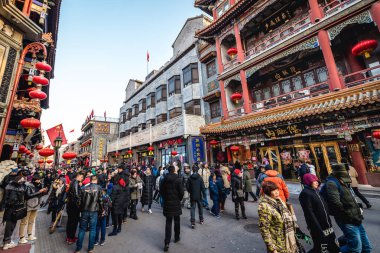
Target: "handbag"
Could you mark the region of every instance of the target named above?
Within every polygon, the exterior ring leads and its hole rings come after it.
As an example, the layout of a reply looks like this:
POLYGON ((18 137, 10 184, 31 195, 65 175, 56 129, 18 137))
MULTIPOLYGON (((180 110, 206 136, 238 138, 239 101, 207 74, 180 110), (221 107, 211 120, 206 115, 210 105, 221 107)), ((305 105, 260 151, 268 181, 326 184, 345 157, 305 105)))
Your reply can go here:
POLYGON ((244 193, 242 189, 238 189, 237 192, 237 197, 241 198, 244 197, 244 193))
POLYGON ((20 220, 26 217, 27 215, 27 207, 23 205, 21 206, 20 206, 13 211, 12 215, 15 220, 20 220))

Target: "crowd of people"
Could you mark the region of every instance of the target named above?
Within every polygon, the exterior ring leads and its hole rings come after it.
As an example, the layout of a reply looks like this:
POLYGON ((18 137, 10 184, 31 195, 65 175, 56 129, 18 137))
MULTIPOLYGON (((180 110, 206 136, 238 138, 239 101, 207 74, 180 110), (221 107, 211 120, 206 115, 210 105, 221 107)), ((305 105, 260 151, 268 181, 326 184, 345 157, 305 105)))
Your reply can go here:
MULTIPOLYGON (((24 244, 38 239, 33 234, 33 228, 39 207, 47 207, 47 213, 52 216, 50 230, 52 234, 61 223, 64 210, 67 214, 66 233, 66 244, 76 244, 76 253, 81 252, 86 231, 89 231, 88 252, 93 253, 95 246, 104 246, 106 239, 106 228, 112 224, 113 229, 107 236, 118 236, 127 218, 138 220, 137 205, 141 202, 141 212, 152 214, 152 205, 154 201, 161 206, 166 220, 164 246, 164 251, 168 251, 172 236, 172 225, 174 219, 174 242, 180 241, 180 217, 184 209, 190 209, 190 228, 196 229, 196 208, 200 225, 204 224, 204 210, 209 211, 211 215, 218 219, 225 210, 225 203, 230 195, 234 205, 235 219, 247 219, 245 203, 251 195, 253 203, 258 201, 259 228, 268 253, 291 253, 306 252, 299 240, 311 238, 299 229, 293 206, 289 203, 290 193, 282 175, 268 163, 239 162, 209 167, 207 163, 193 164, 190 169, 189 164, 174 162, 163 167, 132 165, 123 164, 113 168, 69 168, 54 170, 15 168, 4 179, 0 185, 4 192, 1 204, 4 214, 5 230, 3 242, 3 251, 18 246, 10 239, 20 219, 18 244, 24 244), (257 192, 253 193, 252 182, 255 178, 257 192)), ((363 206, 355 199, 355 193, 369 209, 372 205, 358 190, 357 173, 346 159, 339 164, 333 164, 331 173, 322 186, 311 163, 306 161, 296 162, 296 173, 299 177, 302 188, 299 199, 313 244, 313 248, 310 252, 325 252, 336 253, 340 252, 363 253, 371 253, 371 245, 362 223, 363 217, 363 206), (337 240, 330 216, 332 216, 344 235, 337 240)))

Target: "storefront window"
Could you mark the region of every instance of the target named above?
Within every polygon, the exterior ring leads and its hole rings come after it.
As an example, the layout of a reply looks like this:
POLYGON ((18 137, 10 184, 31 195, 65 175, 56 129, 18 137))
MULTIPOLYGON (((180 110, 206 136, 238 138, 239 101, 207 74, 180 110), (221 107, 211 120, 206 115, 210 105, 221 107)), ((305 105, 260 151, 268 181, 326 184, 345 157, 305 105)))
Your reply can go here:
POLYGON ((182 163, 187 161, 186 147, 184 145, 182 146, 178 146, 176 149, 172 147, 170 147, 166 149, 161 149, 161 165, 164 166, 178 160, 182 163), (178 155, 173 157, 171 154, 172 150, 173 152, 174 150, 177 151, 178 155))

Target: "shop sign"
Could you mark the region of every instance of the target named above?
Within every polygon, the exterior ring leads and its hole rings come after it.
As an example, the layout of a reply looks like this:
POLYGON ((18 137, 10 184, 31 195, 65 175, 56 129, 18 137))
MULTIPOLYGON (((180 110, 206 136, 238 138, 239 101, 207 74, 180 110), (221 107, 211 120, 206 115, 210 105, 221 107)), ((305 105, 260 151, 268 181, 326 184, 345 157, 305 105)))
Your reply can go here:
POLYGON ((108 123, 96 122, 95 125, 95 133, 102 134, 109 134, 110 132, 110 123, 108 123))
POLYGON ((285 126, 274 128, 272 128, 266 129, 264 133, 265 137, 270 138, 274 138, 288 136, 292 136, 304 134, 306 131, 304 127, 303 126, 295 125, 287 125, 289 126, 285 126))
POLYGON ((192 140, 192 147, 193 161, 196 162, 203 162, 204 160, 204 143, 202 138, 200 137, 193 137, 192 140))
POLYGON ((263 27, 264 33, 266 33, 270 32, 274 29, 288 22, 293 16, 293 14, 288 10, 286 10, 281 12, 276 15, 274 15, 263 23, 263 27))

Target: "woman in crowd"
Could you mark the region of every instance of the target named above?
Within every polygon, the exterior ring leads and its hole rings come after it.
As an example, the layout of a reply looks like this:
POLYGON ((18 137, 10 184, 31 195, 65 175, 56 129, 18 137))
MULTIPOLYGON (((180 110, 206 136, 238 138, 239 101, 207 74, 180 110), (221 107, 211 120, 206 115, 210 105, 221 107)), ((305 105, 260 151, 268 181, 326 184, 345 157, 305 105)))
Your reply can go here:
POLYGON ((267 248, 267 253, 299 253, 298 244, 295 233, 296 225, 293 216, 284 203, 280 198, 278 186, 273 181, 267 181, 262 184, 262 192, 264 193, 260 198, 258 210, 260 231, 267 248))
POLYGON ((142 212, 144 212, 144 206, 147 205, 148 205, 148 211, 151 215, 151 212, 152 214, 151 207, 153 200, 153 190, 155 185, 155 181, 153 175, 152 176, 150 167, 147 167, 145 171, 145 173, 142 180, 143 181, 143 185, 141 201, 142 207, 142 212))
POLYGON ((50 228, 51 228, 56 220, 57 216, 57 215, 62 209, 64 205, 65 194, 66 188, 65 180, 64 176, 60 176, 59 178, 55 180, 52 186, 52 190, 48 199, 48 205, 49 203, 48 209, 48 213, 52 212, 51 213, 51 224, 50 228))
POLYGON ((314 245, 313 250, 309 253, 318 253, 322 252, 325 247, 329 253, 337 253, 341 251, 335 242, 336 237, 333 229, 331 220, 329 216, 328 205, 320 195, 318 189, 321 183, 315 174, 308 173, 303 176, 304 188, 299 196, 299 200, 303 210, 306 222, 312 238, 314 245))
POLYGON ((230 193, 231 189, 231 185, 230 181, 231 181, 230 171, 228 167, 222 165, 220 168, 221 175, 223 182, 223 192, 220 199, 220 212, 224 213, 225 203, 227 197, 230 193))
POLYGON ((107 193, 106 189, 103 189, 102 204, 102 209, 99 213, 96 229, 95 245, 98 245, 103 246, 105 243, 106 230, 107 216, 111 207, 112 203, 110 196, 107 193), (99 233, 100 235, 100 241, 99 238, 99 233))
POLYGON ((238 221, 240 219, 239 210, 239 205, 241 210, 243 220, 244 219, 247 219, 245 212, 244 197, 243 185, 243 181, 242 176, 243 178, 243 172, 238 169, 234 169, 234 174, 231 181, 232 195, 232 199, 235 205, 235 216, 238 221))
POLYGON ((133 219, 138 220, 136 209, 137 204, 141 194, 140 195, 140 190, 142 187, 142 181, 136 170, 132 170, 130 179, 129 180, 130 196, 131 202, 130 206, 131 208, 130 213, 130 217, 133 219))
POLYGON ((221 178, 222 177, 217 177, 217 175, 219 172, 220 171, 215 171, 215 172, 211 174, 210 179, 209 187, 210 193, 210 198, 213 202, 213 205, 210 211, 210 213, 218 218, 220 218, 220 203, 219 203, 221 196, 223 188, 223 184, 221 178))
POLYGON ((129 188, 127 184, 123 178, 122 178, 119 174, 114 177, 114 184, 111 195, 112 205, 112 215, 113 231, 108 235, 111 236, 115 236, 119 233, 121 232, 121 227, 123 220, 123 216, 125 208, 129 205, 129 188))

